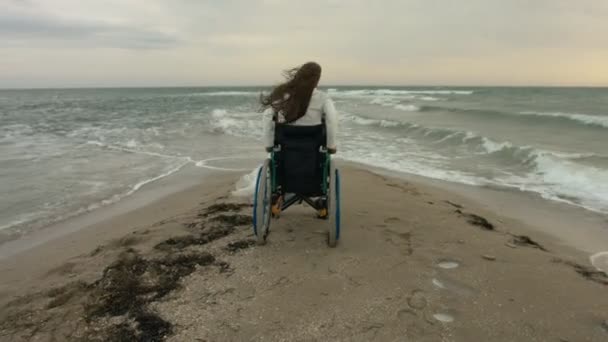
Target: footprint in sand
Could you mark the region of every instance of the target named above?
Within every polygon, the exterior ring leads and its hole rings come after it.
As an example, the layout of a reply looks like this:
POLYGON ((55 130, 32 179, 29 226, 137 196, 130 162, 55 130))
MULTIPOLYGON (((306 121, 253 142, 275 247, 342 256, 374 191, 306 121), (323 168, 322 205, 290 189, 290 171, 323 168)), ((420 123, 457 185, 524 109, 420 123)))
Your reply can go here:
POLYGON ((437 263, 437 265, 439 268, 446 269, 454 269, 459 267, 460 265, 460 263, 454 260, 446 259, 437 263))
POLYGON ((424 309, 427 305, 427 300, 424 291, 423 291, 419 289, 414 289, 407 298, 407 303, 409 307, 416 310, 420 310, 424 309))
POLYGON ((392 223, 396 223, 402 221, 399 218, 395 217, 389 217, 384 220, 384 223, 388 223, 388 224, 392 223))
POLYGON ((410 309, 402 309, 397 312, 397 317, 402 320, 406 321, 414 319, 418 317, 418 316, 415 311, 414 311, 410 309))
POLYGON ((385 241, 395 246, 398 246, 402 248, 401 250, 402 254, 407 255, 412 255, 414 251, 411 240, 411 232, 397 232, 393 230, 389 229, 384 229, 383 233, 386 236, 385 241))

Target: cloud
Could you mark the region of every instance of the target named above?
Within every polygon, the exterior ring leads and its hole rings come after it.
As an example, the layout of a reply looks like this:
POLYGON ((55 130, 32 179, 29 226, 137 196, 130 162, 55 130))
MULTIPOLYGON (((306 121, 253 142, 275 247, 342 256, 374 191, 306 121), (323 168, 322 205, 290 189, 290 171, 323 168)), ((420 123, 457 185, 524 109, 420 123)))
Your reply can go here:
POLYGON ((31 2, 12 0, 18 7, 0 14, 0 38, 3 39, 5 45, 16 46, 29 46, 33 44, 55 48, 63 46, 98 47, 104 47, 128 49, 160 49, 176 46, 180 41, 176 35, 168 32, 116 23, 95 19, 75 19, 37 11, 31 2))
POLYGON ((37 75, 46 82, 60 82, 69 76, 71 83, 93 84, 102 80, 106 83, 143 82, 181 84, 254 84, 273 82, 280 76, 280 70, 310 60, 318 60, 325 68, 324 80, 331 83, 478 84, 608 84, 608 72, 605 61, 608 57, 608 1, 584 0, 478 0, 456 1, 424 0, 216 0, 89 0, 1 0, 0 35, 3 61, 0 65, 0 73, 6 78, 35 80, 37 75), (109 68, 98 74, 88 71, 91 65, 105 65, 109 68), (50 60, 54 61, 53 69, 44 68, 50 60))

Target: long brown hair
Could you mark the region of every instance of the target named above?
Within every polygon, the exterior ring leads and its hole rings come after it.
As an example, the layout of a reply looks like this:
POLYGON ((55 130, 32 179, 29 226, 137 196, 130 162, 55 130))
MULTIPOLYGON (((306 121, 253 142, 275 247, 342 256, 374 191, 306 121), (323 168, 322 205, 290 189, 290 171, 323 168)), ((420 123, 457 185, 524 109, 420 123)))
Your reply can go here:
POLYGON ((303 116, 307 111, 313 91, 318 85, 321 75, 321 66, 314 62, 308 62, 299 67, 287 70, 283 74, 286 80, 285 82, 275 87, 269 95, 261 94, 260 99, 263 111, 271 106, 275 113, 282 113, 287 123, 294 122, 303 116))

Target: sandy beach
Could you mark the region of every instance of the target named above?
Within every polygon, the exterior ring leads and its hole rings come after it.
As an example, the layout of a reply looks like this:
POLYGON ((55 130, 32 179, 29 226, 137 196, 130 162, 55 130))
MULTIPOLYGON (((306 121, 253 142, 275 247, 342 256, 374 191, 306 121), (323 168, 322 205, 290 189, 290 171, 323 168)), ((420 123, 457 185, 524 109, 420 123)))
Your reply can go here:
POLYGON ((450 189, 375 173, 350 165, 343 165, 343 233, 338 248, 331 249, 326 246, 325 221, 316 219, 310 208, 296 205, 272 223, 268 245, 258 246, 252 241, 250 201, 230 195, 240 175, 220 172, 198 184, 132 210, 108 218, 0 260, 0 340, 9 341, 608 341, 608 275, 592 266, 583 239, 570 243, 533 226, 543 220, 526 222, 500 210, 500 206, 481 203, 450 189))
POLYGON ((608 342, 608 19, 608 1, 348 1, 344 0, 144 1, 0 0, 0 76, 0 342, 175 342, 290 341, 399 342, 608 342))

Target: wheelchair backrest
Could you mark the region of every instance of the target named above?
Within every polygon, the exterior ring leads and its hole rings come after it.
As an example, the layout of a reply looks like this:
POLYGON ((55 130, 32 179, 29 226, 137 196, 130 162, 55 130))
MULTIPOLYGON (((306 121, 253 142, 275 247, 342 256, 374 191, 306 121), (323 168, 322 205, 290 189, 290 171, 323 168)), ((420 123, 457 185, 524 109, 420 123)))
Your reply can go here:
POLYGON ((326 131, 325 124, 310 126, 300 126, 275 123, 275 146, 279 145, 285 147, 292 145, 297 145, 299 146, 308 145, 312 148, 316 148, 317 150, 321 147, 325 147, 326 143, 326 131))
POLYGON ((321 151, 321 147, 325 147, 326 143, 326 132, 325 125, 307 126, 298 126, 283 124, 275 124, 275 146, 280 146, 280 150, 276 155, 278 182, 283 192, 294 193, 310 196, 318 196, 322 194, 323 172, 323 168, 325 165, 325 153, 321 151))

